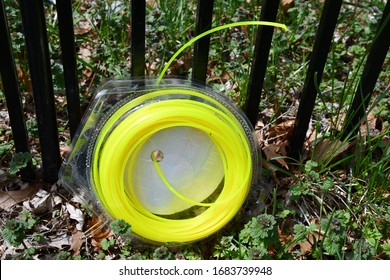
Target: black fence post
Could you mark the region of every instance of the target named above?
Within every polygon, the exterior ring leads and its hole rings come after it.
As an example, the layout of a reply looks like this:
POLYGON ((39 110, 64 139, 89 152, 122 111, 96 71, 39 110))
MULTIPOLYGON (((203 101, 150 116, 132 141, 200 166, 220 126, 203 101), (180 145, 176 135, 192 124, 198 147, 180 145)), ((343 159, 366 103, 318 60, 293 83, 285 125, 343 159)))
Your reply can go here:
MULTIPOLYGON (((253 126, 256 125, 262 89, 267 68, 268 59, 273 35, 274 27, 266 26, 259 26, 256 35, 256 41, 248 86, 246 96, 246 101, 243 108, 253 126)), ((263 3, 260 18, 261 21, 269 21, 274 22, 276 19, 280 0, 266 0, 261 2, 263 3)))
MULTIPOLYGON (((30 152, 28 137, 20 94, 17 77, 11 42, 3 0, 0 0, 0 53, 1 57, 0 64, 0 72, 9 115, 13 138, 16 152, 30 152)), ((26 167, 21 170, 21 178, 29 180, 34 179, 35 175, 32 166, 31 160, 26 167)))
POLYGON ((146 4, 146 0, 131 0, 131 75, 134 77, 143 77, 145 74, 145 26, 146 4))
POLYGON ((362 120, 365 114, 370 101, 373 89, 380 73, 390 45, 390 1, 387 1, 376 35, 372 43, 357 89, 352 104, 347 113, 342 132, 342 138, 345 138, 349 136, 354 136, 358 131, 362 120))
POLYGON ((326 0, 324 6, 311 56, 308 71, 306 75, 299 106, 292 135, 290 142, 290 148, 289 155, 291 158, 298 159, 301 153, 306 134, 314 106, 317 94, 317 85, 320 84, 325 64, 331 44, 334 31, 342 3, 342 0, 326 0))
POLYGON ((75 41, 71 0, 57 0, 56 3, 58 18, 60 41, 62 53, 62 62, 64 70, 64 75, 67 103, 67 107, 70 131, 71 138, 73 138, 81 119, 80 105, 79 86, 77 75, 75 41))
POLYGON ((46 26, 43 4, 42 0, 20 0, 20 6, 28 56, 36 113, 39 135, 42 159, 43 179, 48 182, 55 182, 58 178, 58 173, 61 163, 59 147, 55 105, 54 100, 53 84, 48 46, 46 26))
MULTIPOLYGON (((210 35, 205 36, 197 41, 194 46, 194 50, 192 68, 192 79, 197 81, 204 82, 206 81, 209 53, 210 39, 210 35)), ((212 24, 212 19, 214 0, 198 0, 197 12, 196 35, 198 35, 210 29, 212 24)))

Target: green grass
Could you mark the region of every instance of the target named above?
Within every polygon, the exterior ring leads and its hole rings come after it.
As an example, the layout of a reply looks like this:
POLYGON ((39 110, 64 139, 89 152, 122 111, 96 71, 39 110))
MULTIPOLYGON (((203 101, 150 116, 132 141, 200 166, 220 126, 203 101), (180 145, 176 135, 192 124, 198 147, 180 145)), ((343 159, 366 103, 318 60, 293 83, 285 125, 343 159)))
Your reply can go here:
MULTIPOLYGON (((92 253, 83 248, 77 258, 102 259, 109 255, 115 258, 138 259, 331 259, 390 259, 390 211, 389 194, 390 180, 389 115, 390 109, 389 86, 390 79, 389 56, 374 90, 372 102, 360 133, 352 139, 341 139, 341 124, 355 92, 366 56, 385 2, 380 0, 370 1, 352 1, 344 2, 326 65, 310 127, 316 134, 313 142, 307 144, 304 158, 297 162, 289 163, 289 171, 274 160, 270 160, 268 167, 263 167, 260 185, 263 189, 256 205, 251 205, 215 236, 187 246, 142 246, 117 233, 104 241, 101 249, 92 253)), ((299 94, 303 85, 322 5, 320 1, 295 1, 295 6, 286 13, 279 12, 278 21, 288 25, 288 32, 275 30, 261 102, 259 120, 266 125, 260 132, 265 138, 265 145, 271 143, 268 129, 295 117, 299 94)), ((76 31, 76 43, 79 51, 78 64, 83 109, 87 106, 95 87, 104 79, 112 77, 128 77, 130 66, 130 46, 129 5, 120 1, 77 1, 73 3, 76 31)), ((167 61, 181 46, 195 36, 196 1, 176 0, 147 0, 146 33, 146 67, 148 76, 157 76, 167 61)), ((256 27, 226 29, 211 36, 210 53, 207 83, 240 105, 245 98, 245 91, 248 81, 256 27)), ((261 1, 215 0, 213 27, 232 22, 258 19, 261 1)), ((46 5, 56 98, 58 105, 63 93, 63 85, 57 24, 53 5, 46 5)), ((21 77, 28 77, 28 70, 16 0, 6 0, 7 13, 10 18, 15 55, 21 77)), ((28 219, 12 220, 9 224, 2 224, 3 238, 21 244, 23 240, 40 234, 27 226, 28 219)), ((168 74, 190 77, 192 64, 192 51, 190 47, 174 62, 168 74)), ((9 166, 13 147, 9 130, 0 128, 0 166, 9 166)), ((28 99, 31 94, 29 84, 21 83, 23 98, 28 99)), ((75 258, 67 252, 58 250, 56 259, 75 258)), ((31 258, 34 252, 24 249, 18 258, 31 258)), ((36 129, 30 125, 29 131, 32 141, 37 140, 36 129)), ((59 115, 65 114, 63 106, 58 106, 59 115)), ((0 94, 0 106, 4 106, 4 96, 0 94)), ((65 121, 60 121, 60 127, 65 130, 65 121)), ((28 111, 29 124, 34 116, 28 111)))

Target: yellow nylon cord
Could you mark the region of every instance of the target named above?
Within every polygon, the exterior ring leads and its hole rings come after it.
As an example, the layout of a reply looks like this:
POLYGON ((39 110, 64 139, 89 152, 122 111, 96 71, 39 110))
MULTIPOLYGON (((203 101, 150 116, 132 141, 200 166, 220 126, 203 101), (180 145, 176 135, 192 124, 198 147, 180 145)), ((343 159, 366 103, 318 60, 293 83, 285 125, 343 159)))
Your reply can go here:
POLYGON ((181 53, 187 48, 191 46, 192 44, 203 37, 222 30, 234 27, 245 26, 260 26, 258 25, 277 27, 287 30, 287 28, 285 24, 278 23, 265 21, 244 21, 242 22, 236 22, 216 27, 206 31, 200 34, 193 38, 185 44, 172 56, 163 69, 160 74, 157 80, 157 83, 161 83, 160 82, 164 76, 169 67, 176 58, 181 53))
POLYGON ((153 153, 152 154, 152 160, 157 172, 164 183, 171 191, 173 193, 180 198, 185 201, 188 202, 193 205, 200 206, 205 206, 207 207, 212 205, 212 203, 203 203, 195 201, 192 200, 184 196, 174 189, 165 177, 160 167, 159 166, 157 161, 153 153))
POLYGON ((91 177, 91 181, 95 192, 106 211, 115 219, 123 219, 129 223, 135 233, 147 239, 159 242, 190 242, 202 239, 213 234, 227 224, 237 213, 245 199, 251 185, 253 168, 251 144, 241 124, 234 114, 213 98, 195 90, 180 88, 168 88, 149 92, 128 102, 113 113, 104 124, 97 137, 93 151, 91 177), (155 159, 150 158, 150 164, 155 165, 157 173, 166 186, 177 196, 193 205, 204 206, 208 208, 197 216, 186 219, 171 219, 159 216, 149 212, 138 200, 134 192, 131 177, 135 158, 142 146, 152 135, 161 130, 174 127, 189 127, 200 130, 207 134, 216 146, 222 159, 225 177, 223 187, 217 199, 212 203, 205 203, 193 200, 180 194, 165 178, 155 159), (201 98, 202 101, 182 98, 183 94, 201 98))

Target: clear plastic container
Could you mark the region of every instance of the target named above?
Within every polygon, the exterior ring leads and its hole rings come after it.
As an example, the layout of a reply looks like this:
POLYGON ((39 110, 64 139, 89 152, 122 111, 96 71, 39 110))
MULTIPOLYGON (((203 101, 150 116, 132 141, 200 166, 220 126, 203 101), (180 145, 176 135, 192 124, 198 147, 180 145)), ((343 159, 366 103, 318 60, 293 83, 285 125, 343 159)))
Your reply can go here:
POLYGON ((153 242, 172 243, 193 242, 210 236, 226 225, 241 208, 252 186, 257 184, 257 173, 258 163, 257 146, 252 127, 243 112, 226 98, 205 85, 178 79, 164 79, 158 84, 152 79, 141 80, 109 80, 97 90, 93 100, 84 117, 72 144, 73 148, 64 161, 59 174, 60 183, 80 197, 89 205, 94 213, 109 221, 113 219, 123 219, 131 225, 134 235, 153 242))

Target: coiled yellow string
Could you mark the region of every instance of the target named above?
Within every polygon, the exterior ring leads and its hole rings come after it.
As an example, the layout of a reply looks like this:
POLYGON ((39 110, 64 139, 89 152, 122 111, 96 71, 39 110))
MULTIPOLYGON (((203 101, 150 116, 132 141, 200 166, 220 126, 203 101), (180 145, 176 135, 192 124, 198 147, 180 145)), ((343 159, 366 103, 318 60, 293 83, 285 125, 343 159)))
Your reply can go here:
MULTIPOLYGON (((191 89, 169 87, 165 89, 151 91, 130 101, 118 109, 104 124, 97 137, 93 152, 91 172, 91 181, 95 192, 106 211, 114 218, 123 219, 129 223, 135 233, 147 239, 159 242, 190 242, 202 239, 214 233, 223 227, 235 216, 245 199, 252 182, 254 167, 251 144, 243 127, 234 114, 213 98, 191 89), (197 216, 186 219, 171 219, 153 214, 142 205, 135 195, 131 178, 136 156, 143 145, 152 135, 161 130, 174 127, 189 127, 198 129, 208 135, 218 149, 223 163, 224 173, 223 187, 217 199, 211 203, 196 201, 179 193, 164 176, 155 157, 151 156, 150 163, 154 165, 157 173, 168 189, 179 198, 193 205, 207 207, 205 211, 197 216), (198 97, 201 101, 191 98, 185 99, 183 95, 198 97), (168 99, 160 98, 162 96, 169 96, 174 97, 168 99)), ((159 76, 158 84, 169 65, 178 54, 195 41, 213 32, 226 28, 242 25, 268 25, 286 28, 281 24, 255 21, 230 24, 210 30, 196 37, 185 45, 175 54, 159 76)))
MULTIPOLYGON (((127 103, 119 109, 110 117, 102 128, 97 138, 94 151, 91 176, 95 192, 106 210, 115 218, 120 218, 129 222, 134 232, 148 239, 160 242, 189 242, 205 238, 221 228, 236 214, 246 197, 249 188, 251 184, 253 167, 252 162, 251 145, 242 126, 235 116, 215 100, 196 91, 180 88, 168 88, 150 92, 127 103), (219 150, 224 167, 225 176, 223 189, 214 203, 202 203, 183 197, 194 205, 207 206, 207 210, 195 217, 181 220, 175 220, 164 218, 149 212, 139 201, 132 190, 132 186, 126 186, 124 177, 131 176, 131 172, 137 152, 152 134, 163 129, 182 126, 196 128, 207 134, 219 150), (155 102, 138 108, 146 99, 169 95, 173 96, 186 94, 208 100, 211 104, 193 100, 176 98, 155 102), (137 109, 129 113, 133 108, 137 109)), ((157 164, 151 158, 150 164, 157 164)))

